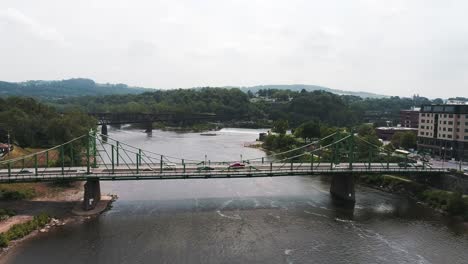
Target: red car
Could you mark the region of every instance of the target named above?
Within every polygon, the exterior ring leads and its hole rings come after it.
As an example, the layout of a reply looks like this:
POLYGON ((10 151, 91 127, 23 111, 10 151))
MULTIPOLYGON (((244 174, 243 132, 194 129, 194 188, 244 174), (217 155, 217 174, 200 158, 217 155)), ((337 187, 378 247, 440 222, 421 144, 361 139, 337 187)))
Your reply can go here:
POLYGON ((238 162, 236 162, 231 164, 230 163, 229 168, 236 169, 240 169, 245 168, 245 164, 238 162))

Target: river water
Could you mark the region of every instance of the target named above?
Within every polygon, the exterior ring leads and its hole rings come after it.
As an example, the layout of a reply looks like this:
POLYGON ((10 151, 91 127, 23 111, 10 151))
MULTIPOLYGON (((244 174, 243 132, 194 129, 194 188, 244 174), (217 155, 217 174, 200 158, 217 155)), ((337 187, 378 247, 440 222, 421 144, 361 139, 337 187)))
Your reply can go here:
MULTIPOLYGON (((444 218, 409 199, 360 186, 356 190, 357 201, 353 210, 334 205, 329 194, 329 181, 327 177, 312 176, 308 177, 286 177, 266 178, 101 182, 102 192, 115 194, 119 196, 112 209, 81 224, 64 226, 26 241, 11 258, 11 263, 182 263, 468 263, 468 236, 464 233, 461 225, 444 218)), ((203 159, 205 154, 213 160, 229 160, 258 157, 264 154, 261 150, 244 147, 244 143, 254 141, 261 130, 235 129, 224 129, 215 136, 202 136, 197 133, 181 133, 154 131, 151 137, 137 130, 119 130, 111 129, 108 135, 123 142, 146 149, 170 155, 194 159, 203 159)))

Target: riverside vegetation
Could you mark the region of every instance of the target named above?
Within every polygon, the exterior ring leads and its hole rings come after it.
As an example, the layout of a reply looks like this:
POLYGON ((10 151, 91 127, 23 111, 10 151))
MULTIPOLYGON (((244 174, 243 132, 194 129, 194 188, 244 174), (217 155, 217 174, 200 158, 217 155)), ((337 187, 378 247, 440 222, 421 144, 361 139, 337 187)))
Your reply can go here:
POLYGON ((442 211, 452 216, 462 217, 464 221, 468 221, 468 197, 464 197, 461 192, 457 191, 453 192, 435 189, 423 184, 418 183, 406 178, 399 176, 398 177, 389 175, 364 175, 357 178, 358 182, 385 190, 390 192, 407 194, 431 207, 442 211))
POLYGON ((13 225, 9 230, 5 232, 0 234, 0 247, 7 247, 10 241, 19 239, 24 237, 29 234, 33 231, 41 228, 45 226, 49 222, 51 218, 46 213, 42 213, 33 217, 33 219, 25 223, 17 224, 13 225))

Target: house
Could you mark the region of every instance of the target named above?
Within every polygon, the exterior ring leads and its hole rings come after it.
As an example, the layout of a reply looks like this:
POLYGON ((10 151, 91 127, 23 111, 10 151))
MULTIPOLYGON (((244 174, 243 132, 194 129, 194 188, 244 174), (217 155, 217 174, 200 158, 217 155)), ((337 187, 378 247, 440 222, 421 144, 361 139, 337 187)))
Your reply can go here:
MULTIPOLYGON (((0 152, 1 154, 9 152, 8 151, 9 146, 7 144, 1 143, 0 144, 0 152)), ((10 150, 12 150, 12 147, 10 147, 10 150)))

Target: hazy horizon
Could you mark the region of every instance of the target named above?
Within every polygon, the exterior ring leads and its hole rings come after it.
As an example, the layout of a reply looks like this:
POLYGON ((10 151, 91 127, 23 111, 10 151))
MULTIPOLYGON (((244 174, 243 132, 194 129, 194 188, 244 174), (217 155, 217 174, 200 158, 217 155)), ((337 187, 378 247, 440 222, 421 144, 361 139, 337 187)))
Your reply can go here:
POLYGON ((465 86, 468 80, 468 25, 465 20, 468 1, 398 1, 384 2, 371 0, 339 1, 264 1, 221 1, 217 0, 195 1, 134 1, 86 0, 72 3, 56 0, 33 1, 21 0, 6 0, 0 3, 0 33, 4 41, 0 42, 0 80, 14 82, 33 80, 57 80, 81 77, 92 79, 98 83, 122 83, 134 86, 161 89, 184 88, 211 86, 250 86, 274 84, 297 84, 316 85, 340 90, 410 97, 414 94, 432 98, 443 97, 468 96, 465 86))

